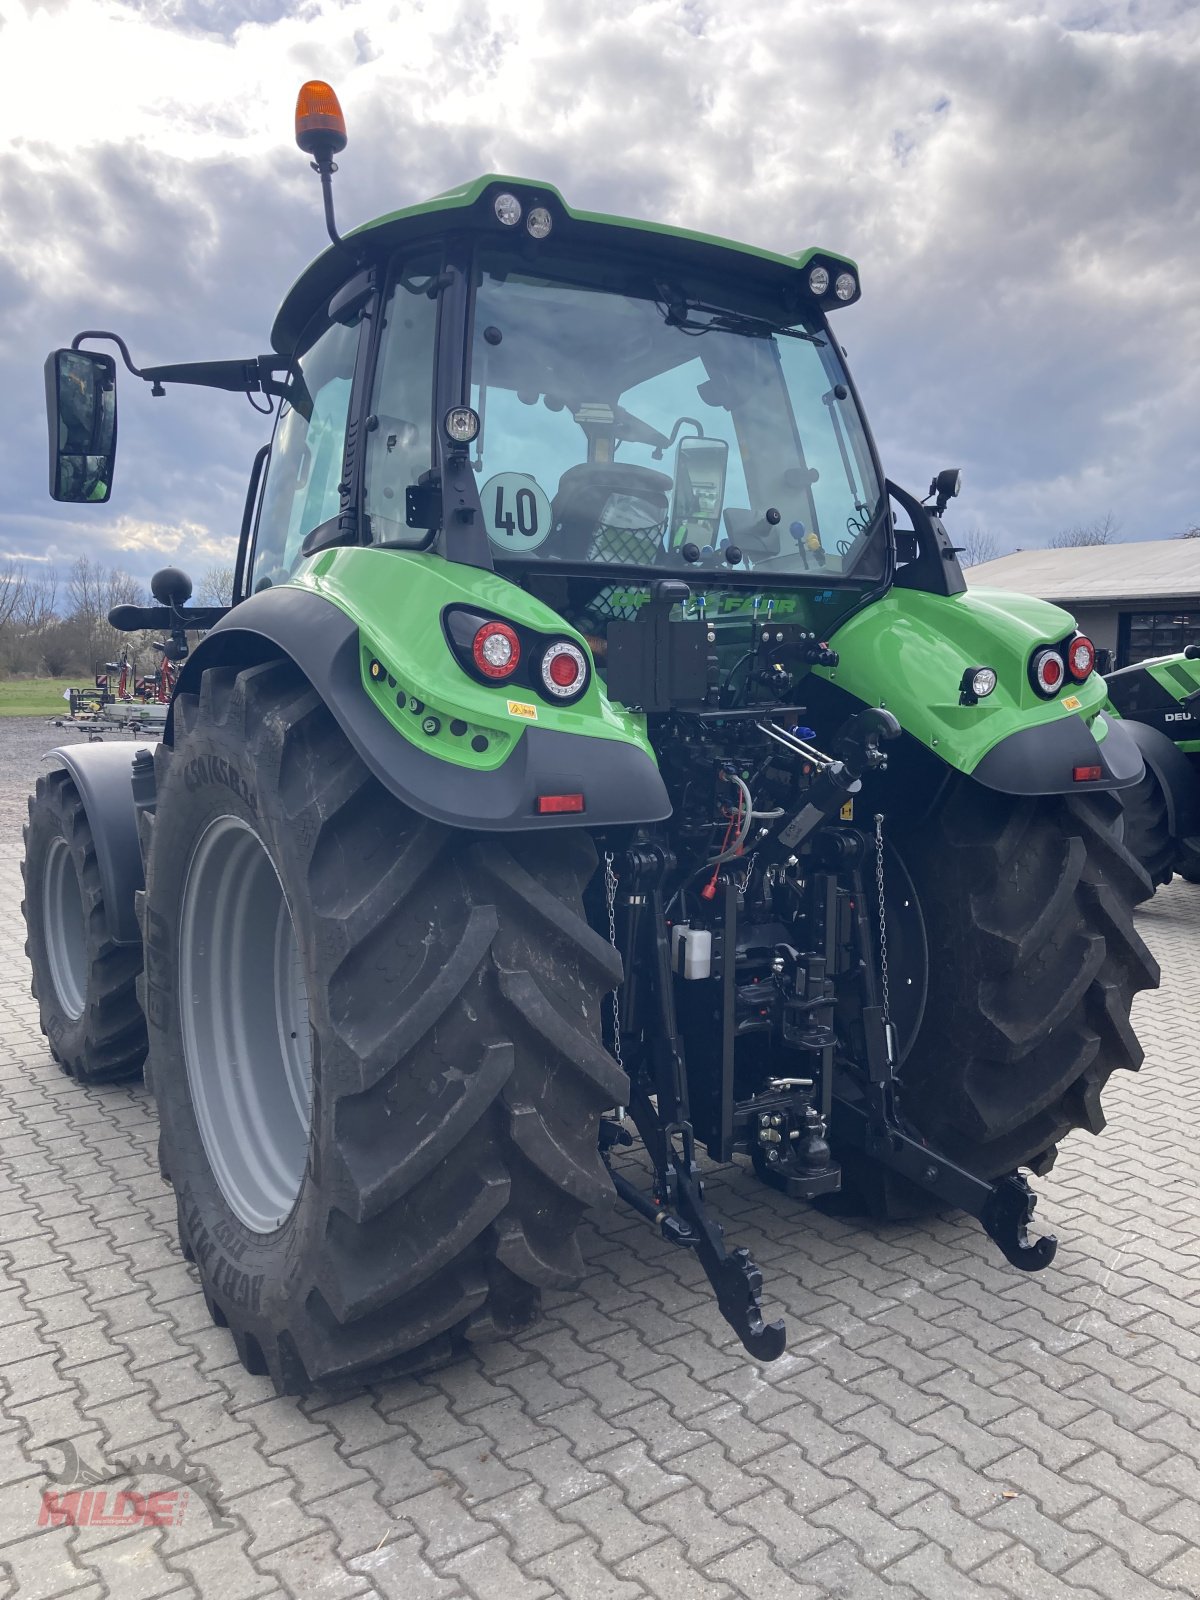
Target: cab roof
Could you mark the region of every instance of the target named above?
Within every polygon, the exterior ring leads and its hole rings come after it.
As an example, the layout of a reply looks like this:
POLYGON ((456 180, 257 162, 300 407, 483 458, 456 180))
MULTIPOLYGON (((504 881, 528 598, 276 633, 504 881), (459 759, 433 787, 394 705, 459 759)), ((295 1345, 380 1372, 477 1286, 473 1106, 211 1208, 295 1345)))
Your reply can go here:
MULTIPOLYGON (((808 282, 800 277, 803 269, 820 264, 829 268, 829 292, 811 299, 827 311, 860 298, 859 286, 848 300, 838 300, 831 287, 838 273, 849 269, 858 278, 856 262, 843 255, 814 247, 785 256, 737 241, 657 223, 570 208, 554 185, 508 175, 488 174, 431 198, 365 223, 343 237, 360 263, 455 232, 475 232, 498 239, 513 238, 518 230, 499 223, 494 212, 494 197, 505 191, 517 195, 525 215, 539 204, 550 211, 554 224, 551 238, 641 252, 656 246, 662 254, 686 259, 691 266, 717 270, 738 266, 781 288, 808 282)), ((347 250, 330 246, 307 267, 286 295, 270 334, 275 351, 290 355, 306 325, 355 270, 347 250)), ((525 234, 531 249, 538 243, 525 234)))

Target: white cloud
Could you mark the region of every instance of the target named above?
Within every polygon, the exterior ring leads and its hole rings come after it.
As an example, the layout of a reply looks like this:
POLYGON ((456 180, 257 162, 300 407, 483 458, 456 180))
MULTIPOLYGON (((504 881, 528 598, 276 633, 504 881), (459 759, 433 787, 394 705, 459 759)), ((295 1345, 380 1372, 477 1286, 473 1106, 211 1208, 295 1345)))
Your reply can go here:
MULTIPOLYGON (((306 75, 337 84, 352 132, 336 191, 344 226, 490 169, 555 180, 572 203, 718 231, 784 250, 819 241, 860 260, 866 298, 840 321, 891 477, 919 488, 944 463, 967 467, 965 515, 1024 545, 1113 508, 1128 532, 1162 536, 1197 518, 1199 378, 1184 354, 1200 345, 1200 123, 1194 113, 1200 18, 1195 5, 1066 0, 903 0, 527 0, 233 2, 229 0, 69 0, 51 7, 0 0, 0 203, 9 222, 0 241, 0 350, 11 376, 0 406, 7 498, 0 537, 15 548, 30 517, 59 517, 45 504, 38 394, 42 352, 85 325, 117 324, 147 361, 249 353, 264 347, 275 301, 323 239, 316 182, 290 140, 295 88, 306 75)), ((178 396, 153 404, 129 387, 123 396, 121 473, 115 502, 90 525, 110 549, 137 563, 150 549, 123 545, 120 517, 194 541, 199 563, 233 546, 244 478, 262 428, 236 398, 178 396)))

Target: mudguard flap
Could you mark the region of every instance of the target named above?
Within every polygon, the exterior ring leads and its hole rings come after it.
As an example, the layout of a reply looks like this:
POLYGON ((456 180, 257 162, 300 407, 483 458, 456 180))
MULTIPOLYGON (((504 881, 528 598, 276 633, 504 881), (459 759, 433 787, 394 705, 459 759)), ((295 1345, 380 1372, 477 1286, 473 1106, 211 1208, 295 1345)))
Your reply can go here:
POLYGON ((1006 793, 1022 795, 1075 793, 1126 788, 1141 779, 1144 761, 1136 741, 1129 736, 1129 724, 1099 711, 1094 719, 1105 735, 1099 742, 1083 719, 1074 716, 1055 723, 1043 723, 1012 733, 993 747, 974 768, 970 775, 984 786, 1006 793), (1079 768, 1100 768, 1100 778, 1076 781, 1074 775, 1079 768))
POLYGON ((97 865, 103 889, 105 914, 110 936, 118 944, 140 944, 141 938, 134 910, 134 895, 144 887, 143 863, 139 844, 133 786, 133 763, 140 752, 154 753, 153 743, 98 743, 55 748, 46 758, 56 769, 66 769, 78 789, 95 842, 97 865))

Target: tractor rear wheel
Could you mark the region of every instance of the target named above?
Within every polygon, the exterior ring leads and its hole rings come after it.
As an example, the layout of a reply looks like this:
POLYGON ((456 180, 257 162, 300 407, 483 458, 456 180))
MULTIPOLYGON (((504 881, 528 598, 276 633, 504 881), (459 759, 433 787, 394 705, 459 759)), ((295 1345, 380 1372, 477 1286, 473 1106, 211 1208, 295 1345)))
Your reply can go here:
POLYGON ((1158 966, 1134 928, 1132 910, 1152 892, 1147 876, 1113 829, 1119 808, 1112 796, 1011 798, 962 780, 921 830, 894 840, 915 886, 928 946, 928 989, 923 1013, 912 1037, 902 1041, 902 1109, 929 1143, 985 1178, 1024 1166, 1047 1171, 1059 1140, 1074 1126, 1098 1133, 1104 1125, 1099 1094, 1112 1071, 1137 1069, 1143 1054, 1130 1024, 1134 994, 1158 983, 1158 966))
POLYGON ((483 837, 425 821, 385 791, 352 749, 318 695, 290 663, 274 662, 242 670, 210 668, 197 696, 176 697, 173 748, 159 749, 142 915, 151 1079, 161 1118, 160 1164, 176 1191, 181 1245, 197 1267, 213 1320, 229 1326, 248 1370, 268 1373, 282 1393, 436 1366, 474 1341, 511 1334, 536 1318, 541 1287, 572 1285, 583 1268, 575 1235, 584 1210, 612 1194, 596 1145, 600 1113, 627 1096, 627 1080, 600 1042, 602 998, 620 980, 620 959, 585 923, 581 895, 597 864, 592 841, 581 831, 483 837))
POLYGON ((38 1002, 40 1025, 55 1059, 67 1074, 86 1084, 127 1078, 140 1073, 146 1053, 146 1029, 134 988, 142 964, 140 947, 111 940, 93 833, 79 792, 68 773, 60 769, 39 777, 29 804, 29 821, 24 830, 26 852, 22 867, 25 889, 22 910, 27 926, 26 952, 32 969, 31 993, 38 1002))
POLYGON ((1171 835, 1166 796, 1155 774, 1147 767, 1140 781, 1120 794, 1123 804, 1124 844, 1144 869, 1155 887, 1169 883, 1176 867, 1177 842, 1171 835))

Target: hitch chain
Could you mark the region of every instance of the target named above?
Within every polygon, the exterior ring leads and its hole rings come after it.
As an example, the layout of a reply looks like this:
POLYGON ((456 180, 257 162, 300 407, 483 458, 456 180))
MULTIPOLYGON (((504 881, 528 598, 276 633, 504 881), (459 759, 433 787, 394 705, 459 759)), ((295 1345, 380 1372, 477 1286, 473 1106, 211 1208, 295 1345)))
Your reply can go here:
POLYGON ((889 1065, 896 1066, 897 1054, 895 1030, 890 1017, 890 997, 884 867, 883 814, 877 812, 874 816, 876 862, 875 867, 879 931, 881 1011, 886 1039, 889 1065))
MULTIPOLYGON (((616 933, 615 904, 618 881, 614 868, 614 854, 607 850, 604 855, 604 878, 609 938, 612 948, 619 954, 616 933)), ((621 1038, 621 1025, 619 995, 619 986, 615 986, 610 992, 613 1023, 613 1053, 619 1067, 624 1071, 621 1038)), ((623 1117, 624 1106, 618 1109, 623 1117)))

